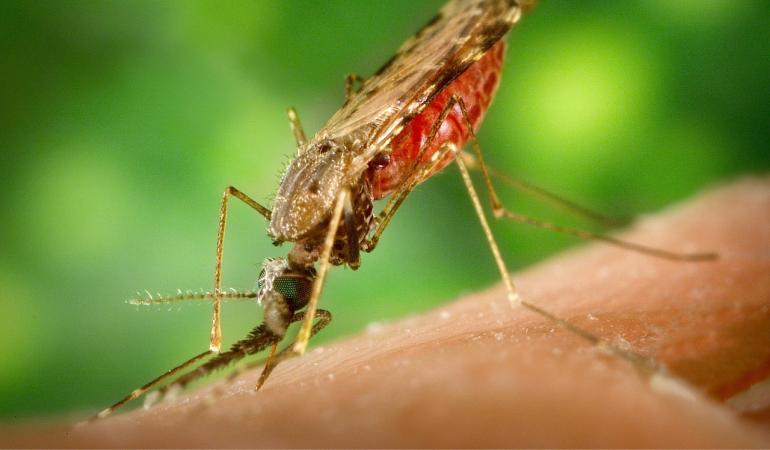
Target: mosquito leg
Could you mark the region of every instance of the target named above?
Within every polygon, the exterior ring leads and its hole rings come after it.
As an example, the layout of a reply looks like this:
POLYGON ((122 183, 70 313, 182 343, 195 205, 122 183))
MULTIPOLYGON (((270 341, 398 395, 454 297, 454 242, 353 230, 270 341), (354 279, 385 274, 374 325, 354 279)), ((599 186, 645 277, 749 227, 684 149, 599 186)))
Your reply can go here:
POLYGON ((341 220, 344 207, 350 194, 348 189, 344 188, 338 194, 325 239, 322 249, 319 266, 311 294, 305 313, 306 313, 296 339, 296 341, 292 348, 294 352, 301 355, 305 352, 311 334, 312 322, 315 316, 318 302, 320 295, 330 263, 331 252, 334 242, 341 220))
MULTIPOLYGON (((584 338, 594 345, 601 347, 623 359, 630 361, 643 372, 648 373, 656 368, 654 363, 643 356, 621 349, 598 337, 562 319, 539 307, 520 298, 510 276, 485 216, 477 193, 473 185, 466 167, 461 158, 456 158, 462 176, 468 190, 486 236, 502 278, 507 289, 509 300, 513 306, 520 305, 557 324, 575 334, 584 338)), ((391 209, 386 205, 385 215, 388 219, 423 177, 429 176, 449 152, 459 152, 453 144, 449 143, 444 145, 432 158, 432 164, 420 170, 415 166, 409 180, 397 194, 396 199, 391 201, 391 209)), ((460 97, 453 96, 442 111, 438 119, 433 125, 432 131, 420 152, 417 160, 418 164, 422 159, 424 152, 435 136, 435 132, 441 124, 452 107, 461 101, 460 97)), ((384 228, 382 221, 374 236, 378 237, 384 228)))
MULTIPOLYGON (((293 343, 288 346, 276 354, 269 357, 259 378, 256 388, 259 391, 269 376, 279 363, 298 354, 293 350, 295 343, 293 343)), ((311 327, 310 338, 314 336, 324 328, 331 322, 332 317, 330 312, 319 308, 315 312, 314 318, 319 320, 311 327)), ((301 321, 306 314, 303 312, 295 315, 291 322, 301 321)))
MULTIPOLYGON (((272 363, 270 357, 260 359, 243 364, 237 367, 235 371, 228 377, 230 381, 244 373, 257 367, 269 365, 274 366, 269 369, 267 374, 264 373, 265 369, 260 377, 261 382, 258 386, 258 389, 263 384, 270 372, 282 361, 291 357, 294 354, 290 351, 295 342, 293 342, 276 354, 272 355, 272 363)), ((311 338, 323 329, 331 322, 332 316, 329 311, 317 308, 315 317, 319 321, 313 327, 311 331, 311 338)), ((299 312, 292 318, 291 323, 301 321, 304 316, 304 312, 299 312)))
POLYGON ((415 160, 415 162, 400 189, 393 195, 392 195, 383 209, 378 215, 377 222, 377 227, 371 237, 366 240, 361 244, 364 251, 370 252, 374 250, 378 243, 381 235, 389 224, 395 213, 409 194, 420 181, 430 175, 446 155, 446 151, 439 150, 434 154, 427 170, 426 169, 420 170, 420 166, 427 150, 432 144, 442 124, 457 101, 453 97, 443 108, 436 121, 432 124, 431 129, 426 140, 422 145, 415 160))
POLYGON ((214 296, 212 318, 212 325, 210 335, 210 351, 218 353, 221 346, 221 282, 223 254, 223 250, 229 197, 233 196, 239 199, 251 207, 268 220, 271 218, 271 211, 252 199, 247 195, 230 185, 223 193, 220 209, 220 215, 216 248, 216 261, 214 279, 214 296))
POLYGON ((186 373, 153 393, 148 394, 145 400, 145 407, 151 406, 158 400, 167 396, 169 392, 182 389, 192 382, 208 375, 216 370, 224 367, 243 358, 249 354, 241 350, 235 350, 221 353, 209 361, 186 373))
MULTIPOLYGON (((599 224, 606 227, 614 227, 623 226, 627 221, 607 216, 578 204, 561 196, 523 180, 511 177, 492 167, 487 164, 488 172, 491 176, 496 178, 511 187, 518 190, 539 198, 544 201, 599 224)), ((476 157, 464 150, 460 155, 463 159, 467 167, 472 170, 481 170, 480 165, 476 157)))
MULTIPOLYGON (((264 364, 266 364, 260 376, 257 389, 261 387, 275 367, 282 361, 296 355, 293 351, 294 342, 276 354, 275 347, 282 338, 269 331, 265 325, 262 324, 252 330, 247 337, 233 344, 229 351, 218 355, 195 369, 181 376, 158 391, 158 396, 162 397, 174 388, 183 388, 190 383, 249 355, 257 353, 272 345, 273 349, 267 361, 262 360, 249 364, 233 373, 227 380, 231 380, 248 369, 264 364)), ((315 318, 319 320, 311 327, 310 338, 314 336, 331 322, 332 316, 330 312, 318 308, 315 313, 315 318)), ((302 321, 305 316, 305 312, 298 312, 291 318, 290 323, 302 321)), ((153 384, 148 386, 145 391, 149 389, 174 373, 170 373, 153 380, 153 384)), ((191 360, 173 370, 176 373, 195 362, 195 360, 191 360)), ((129 400, 130 398, 114 405, 113 410, 129 400)), ((134 398, 144 392, 139 392, 134 398)))
POLYGON ((365 81, 365 79, 354 73, 351 73, 346 76, 345 83, 345 94, 346 102, 350 100, 354 95, 354 94, 358 92, 365 81), (354 89, 355 82, 359 83, 359 89, 354 89))
MULTIPOLYGON (((282 361, 289 358, 294 354, 291 350, 295 342, 291 344, 270 358, 265 358, 243 364, 237 367, 235 371, 228 377, 228 381, 231 381, 245 372, 257 367, 265 366, 261 375, 256 389, 260 389, 274 368, 282 361)), ((311 330, 311 338, 328 325, 332 321, 332 316, 329 311, 317 308, 315 316, 318 320, 311 330)), ((295 314, 291 322, 301 321, 304 316, 304 312, 300 312, 295 314)))
POLYGON ((276 345, 282 338, 271 332, 264 323, 256 327, 244 338, 233 344, 227 352, 223 352, 189 372, 182 375, 157 391, 161 397, 171 390, 177 388, 183 388, 190 383, 249 355, 257 353, 272 345, 276 345))
POLYGON ((304 148, 307 140, 304 130, 297 112, 293 107, 289 107, 287 110, 290 126, 296 142, 298 155, 304 148))
POLYGON ((271 348, 270 354, 269 354, 265 364, 265 366, 260 377, 261 381, 262 377, 268 369, 268 367, 275 366, 274 359, 277 349, 278 344, 274 343, 271 348))
POLYGON ((267 358, 263 358, 251 361, 236 365, 233 371, 226 378, 228 382, 231 382, 244 373, 254 368, 264 366, 267 362, 267 358))
POLYGON ((142 386, 134 390, 122 399, 111 406, 103 410, 89 420, 91 421, 106 418, 122 406, 132 400, 140 396, 166 379, 181 371, 200 360, 211 354, 212 350, 208 350, 193 357, 179 365, 169 370, 142 386))
POLYGON ((646 246, 583 230, 559 225, 513 212, 504 208, 492 184, 489 169, 484 160, 479 143, 472 129, 471 122, 464 104, 461 98, 455 96, 456 101, 459 105, 462 112, 464 122, 470 131, 470 139, 485 182, 493 213, 496 218, 506 218, 521 223, 558 232, 587 240, 596 240, 643 254, 671 260, 684 261, 701 261, 716 260, 719 256, 714 253, 678 253, 646 246))
MULTIPOLYGON (((501 276, 508 292, 508 299, 512 306, 520 305, 559 325, 573 333, 587 340, 595 345, 606 349, 617 356, 632 362, 636 366, 645 371, 653 370, 654 364, 642 356, 619 348, 585 330, 578 327, 533 304, 521 299, 506 266, 485 216, 477 193, 473 185, 466 167, 460 157, 456 160, 478 216, 501 276)), ((418 173, 418 177, 399 193, 404 197, 416 186, 420 177, 432 173, 434 169, 446 155, 449 152, 457 152, 456 146, 447 143, 437 152, 431 164, 418 173)))
POLYGON ((356 219, 352 201, 350 194, 346 198, 343 209, 343 218, 342 220, 347 238, 348 249, 347 262, 348 266, 353 270, 357 270, 360 266, 360 260, 359 233, 356 226, 356 219))
POLYGON ((497 266, 508 293, 508 299, 512 306, 521 306, 555 323, 569 331, 585 339, 594 345, 605 349, 615 355, 630 362, 644 373, 651 373, 655 371, 656 367, 653 361, 633 352, 624 350, 593 334, 527 301, 521 299, 515 286, 512 281, 495 239, 492 233, 485 215, 478 195, 474 187, 467 168, 461 157, 454 160, 456 161, 478 217, 480 221, 497 266))

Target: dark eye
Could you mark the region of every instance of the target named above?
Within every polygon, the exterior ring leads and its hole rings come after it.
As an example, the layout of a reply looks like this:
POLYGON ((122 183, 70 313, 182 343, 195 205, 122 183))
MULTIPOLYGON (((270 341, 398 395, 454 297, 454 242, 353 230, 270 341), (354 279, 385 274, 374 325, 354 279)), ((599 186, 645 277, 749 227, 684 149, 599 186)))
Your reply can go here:
POLYGON ((274 281, 273 285, 275 290, 285 298, 292 305, 295 310, 305 306, 309 299, 312 288, 312 280, 305 277, 291 276, 278 276, 274 281))

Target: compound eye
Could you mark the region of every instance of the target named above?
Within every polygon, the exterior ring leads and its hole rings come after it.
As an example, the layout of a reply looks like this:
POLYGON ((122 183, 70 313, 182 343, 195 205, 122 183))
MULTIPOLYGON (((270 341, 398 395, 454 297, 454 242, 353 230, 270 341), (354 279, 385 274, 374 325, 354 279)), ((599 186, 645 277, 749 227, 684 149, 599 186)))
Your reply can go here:
POLYGON ((305 306, 309 300, 312 289, 312 280, 306 277, 298 275, 284 275, 276 277, 273 283, 274 290, 283 296, 291 305, 293 310, 298 310, 305 306))

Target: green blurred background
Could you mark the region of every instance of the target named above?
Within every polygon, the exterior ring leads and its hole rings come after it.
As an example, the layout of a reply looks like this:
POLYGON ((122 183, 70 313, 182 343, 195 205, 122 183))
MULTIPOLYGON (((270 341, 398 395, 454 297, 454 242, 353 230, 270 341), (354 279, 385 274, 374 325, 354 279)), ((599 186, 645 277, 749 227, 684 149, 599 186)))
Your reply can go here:
MULTIPOLYGON (((294 145, 284 113, 289 104, 298 108, 308 133, 314 133, 342 102, 345 73, 372 74, 406 38, 435 13, 443 1, 79 1, 37 2, 4 0, 0 5, 0 129, 3 220, 0 224, 0 417, 9 419, 101 408, 183 359, 207 348, 210 306, 204 302, 170 308, 137 308, 123 302, 138 290, 172 293, 178 288, 211 288, 219 198, 225 186, 231 184, 268 203, 294 145)), ((657 210, 713 184, 770 168, 768 112, 770 83, 770 8, 766 0, 545 1, 512 32, 502 86, 480 134, 491 164, 605 212, 628 217, 657 210)), ((375 253, 364 256, 360 271, 333 270, 321 302, 336 318, 316 343, 354 333, 371 323, 421 312, 499 280, 455 167, 418 188, 399 213, 375 253)), ((263 257, 283 255, 288 248, 274 248, 265 235, 265 222, 241 204, 234 204, 226 247, 224 285, 251 289, 263 257)), ((577 243, 572 239, 512 224, 493 224, 512 269, 520 268, 577 243)), ((224 333, 229 344, 261 320, 259 307, 250 302, 225 304, 224 333)), ((568 224, 581 223, 504 189, 505 201, 522 211, 568 224)))

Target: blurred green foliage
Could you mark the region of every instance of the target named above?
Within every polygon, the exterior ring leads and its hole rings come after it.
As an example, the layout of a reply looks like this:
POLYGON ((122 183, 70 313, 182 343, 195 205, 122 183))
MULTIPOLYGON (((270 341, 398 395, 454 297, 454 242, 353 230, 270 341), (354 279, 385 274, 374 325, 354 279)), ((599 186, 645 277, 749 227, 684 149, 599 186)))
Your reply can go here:
MULTIPOLYGON (((342 102, 345 73, 370 74, 440 6, 442 0, 426 1, 95 1, 32 2, 6 0, 0 4, 0 129, 3 220, 0 259, 0 416, 7 419, 103 407, 167 368, 207 347, 210 306, 201 303, 171 308, 137 308, 123 303, 139 289, 172 294, 178 288, 211 288, 218 204, 224 187, 231 184, 267 203, 294 148, 284 109, 297 106, 308 132, 315 132, 342 102)), ((480 134, 491 164, 608 213, 626 217, 653 211, 723 180, 769 169, 770 9, 766 0, 550 1, 542 3, 512 32, 502 86, 480 134)), ((321 302, 336 318, 318 342, 356 332, 368 323, 416 313, 497 282, 498 276, 457 173, 452 167, 419 188, 400 211, 376 252, 364 256, 360 271, 333 270, 321 302)), ((263 257, 284 255, 286 248, 273 248, 265 234, 265 223, 244 206, 235 203, 226 245, 225 286, 252 288, 263 257)), ((572 239, 512 224, 495 223, 505 256, 513 269, 520 268, 577 243, 572 239)), ((249 302, 225 304, 224 333, 228 342, 240 337, 261 319, 259 307, 249 302)), ((522 211, 569 224, 581 223, 503 188, 505 201, 522 211)))

